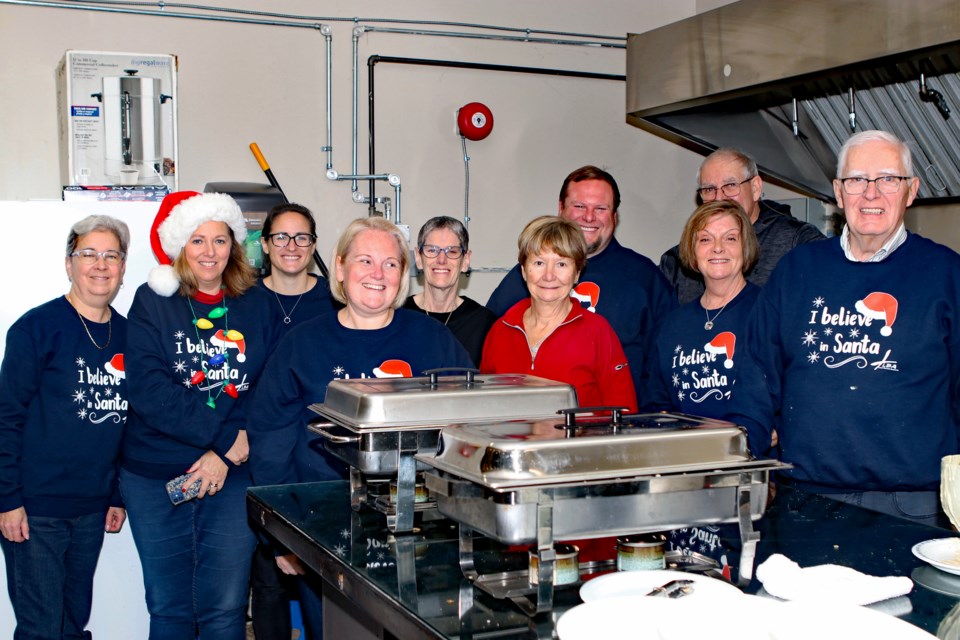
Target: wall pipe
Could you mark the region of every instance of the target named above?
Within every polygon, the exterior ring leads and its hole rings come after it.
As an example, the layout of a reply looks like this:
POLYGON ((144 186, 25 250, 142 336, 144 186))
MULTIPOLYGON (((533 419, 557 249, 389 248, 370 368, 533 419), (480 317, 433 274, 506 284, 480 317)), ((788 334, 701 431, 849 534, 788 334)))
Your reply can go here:
MULTIPOLYGON (((73 8, 82 10, 86 7, 73 5, 129 6, 156 6, 161 12, 168 8, 189 9, 193 10, 299 20, 303 21, 369 23, 425 25, 477 29, 489 31, 526 34, 516 40, 521 41, 593 46, 604 46, 605 43, 592 43, 579 40, 567 41, 556 38, 550 39, 531 38, 532 34, 578 38, 584 39, 591 38, 604 41, 626 42, 626 37, 539 29, 452 21, 430 20, 419 20, 396 18, 321 16, 313 16, 245 9, 163 1, 150 2, 121 0, 71 0, 70 5, 61 7, 59 3, 48 0, 0 0, 0 4, 18 4, 38 6, 55 6, 55 8, 73 8)), ((433 32, 424 32, 424 35, 444 35, 450 37, 459 37, 457 32, 433 32)), ((394 33, 417 33, 418 30, 398 30, 394 33)), ((460 33, 461 36, 474 37, 478 34, 460 33)), ((271 24, 268 20, 254 23, 271 24)), ((121 9, 115 12, 126 12, 121 9)))
MULTIPOLYGON (((372 55, 367 60, 368 70, 368 173, 375 175, 375 66, 380 63, 442 67, 529 74, 617 81, 625 82, 627 76, 621 75, 543 68, 443 60, 372 55)), ((375 181, 371 179, 369 183, 369 192, 368 201, 372 209, 376 201, 375 181)), ((397 193, 396 211, 398 220, 400 216, 399 187, 397 193)))

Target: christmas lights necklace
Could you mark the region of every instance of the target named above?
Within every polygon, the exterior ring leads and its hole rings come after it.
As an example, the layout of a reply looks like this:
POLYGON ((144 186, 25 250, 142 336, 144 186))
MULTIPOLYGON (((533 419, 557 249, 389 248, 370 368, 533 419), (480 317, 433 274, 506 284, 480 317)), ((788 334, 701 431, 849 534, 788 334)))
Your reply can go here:
MULTIPOLYGON (((224 321, 224 329, 215 333, 209 341, 215 344, 219 342, 225 346, 229 342, 243 341, 243 336, 239 331, 229 329, 228 318, 228 309, 224 303, 224 297, 221 289, 220 306, 216 307, 209 312, 206 317, 198 319, 190 297, 186 298, 193 317, 193 323, 198 344, 204 343, 199 334, 200 329, 206 330, 214 328, 214 324, 207 318, 217 319, 222 317, 224 321)), ((190 380, 191 385, 198 385, 207 379, 208 364, 213 367, 223 367, 225 383, 220 385, 215 396, 211 391, 211 384, 206 387, 208 398, 206 404, 212 409, 216 409, 216 401, 223 392, 234 399, 238 398, 238 392, 234 384, 230 381, 229 353, 217 353, 206 362, 201 358, 201 370, 194 373, 190 380)))
POLYGON ((98 350, 105 350, 109 345, 112 338, 112 312, 108 320, 108 337, 106 343, 101 347, 94 339, 82 315, 73 303, 68 294, 66 298, 77 314, 90 340, 98 350))

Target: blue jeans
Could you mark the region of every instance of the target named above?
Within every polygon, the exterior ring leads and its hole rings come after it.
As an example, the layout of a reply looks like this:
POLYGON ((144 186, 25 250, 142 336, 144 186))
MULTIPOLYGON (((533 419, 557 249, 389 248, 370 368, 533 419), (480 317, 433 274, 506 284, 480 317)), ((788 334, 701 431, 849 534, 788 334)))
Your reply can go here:
POLYGON ((943 522, 939 521, 940 505, 939 493, 935 491, 859 491, 833 494, 820 494, 825 497, 916 522, 933 526, 942 526, 943 522))
POLYGON ((58 518, 27 515, 30 539, 18 544, 0 537, 0 541, 5 559, 9 597, 17 620, 14 640, 50 640, 91 638, 90 634, 84 630, 90 615, 94 574, 104 537, 105 511, 73 518, 58 518))
POLYGON ((216 494, 175 506, 169 501, 164 480, 147 478, 120 469, 120 487, 127 509, 131 529, 143 569, 147 608, 150 614, 150 640, 245 640, 245 615, 252 554, 255 546, 255 538, 247 523, 246 490, 250 483, 247 471, 232 468, 225 484, 216 494))

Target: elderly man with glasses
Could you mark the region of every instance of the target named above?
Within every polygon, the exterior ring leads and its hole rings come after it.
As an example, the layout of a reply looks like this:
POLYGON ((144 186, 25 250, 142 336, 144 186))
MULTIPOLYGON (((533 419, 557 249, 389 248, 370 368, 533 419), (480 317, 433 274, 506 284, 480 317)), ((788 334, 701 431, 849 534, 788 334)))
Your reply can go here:
POLYGON ((771 446, 772 428, 778 432, 781 459, 795 466, 784 479, 800 488, 879 511, 932 524, 938 523, 941 457, 958 453, 960 432, 960 257, 952 250, 906 230, 903 216, 919 190, 908 147, 888 132, 868 131, 854 135, 841 147, 833 190, 846 216, 846 226, 841 237, 796 248, 781 260, 757 301, 747 332, 745 353, 756 362, 737 381, 744 384, 732 402, 737 407, 733 419, 747 427, 752 450, 762 456, 771 446))
MULTIPOLYGON (((747 275, 747 281, 762 287, 781 258, 794 247, 811 241, 824 239, 823 235, 814 225, 800 221, 791 215, 789 206, 768 200, 762 200, 763 180, 758 174, 755 162, 746 154, 733 148, 721 148, 706 157, 699 169, 697 195, 700 203, 723 199, 733 200, 741 205, 753 224, 760 248, 759 260, 747 275)), ((680 303, 683 304, 701 296, 705 290, 701 275, 683 267, 680 260, 679 246, 675 246, 661 256, 660 268, 675 289, 680 303)))

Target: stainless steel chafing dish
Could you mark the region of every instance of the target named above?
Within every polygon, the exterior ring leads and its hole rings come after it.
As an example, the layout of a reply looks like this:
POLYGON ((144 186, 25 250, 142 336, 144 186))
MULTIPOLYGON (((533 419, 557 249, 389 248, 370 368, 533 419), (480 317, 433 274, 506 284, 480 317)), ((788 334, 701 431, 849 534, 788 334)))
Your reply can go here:
POLYGON ((365 503, 386 514, 390 531, 411 531, 415 512, 435 508, 435 502, 415 503, 416 471, 428 468, 414 459, 415 453, 436 451, 441 428, 483 422, 533 419, 554 416, 558 410, 577 406, 576 392, 568 385, 527 375, 476 375, 471 369, 463 375, 438 375, 445 370, 433 370, 425 377, 380 379, 376 378, 334 380, 328 386, 324 402, 309 408, 327 420, 313 422, 308 428, 324 437, 324 448, 350 466, 351 504, 357 510, 365 503), (370 500, 372 489, 396 478, 396 496, 381 495, 370 500))
POLYGON ((417 458, 434 468, 426 473, 426 484, 441 514, 460 522, 460 560, 463 573, 479 587, 497 597, 514 599, 530 614, 552 608, 553 543, 555 539, 581 539, 660 531, 698 524, 739 523, 742 546, 740 580, 750 580, 758 534, 753 530, 752 521, 760 518, 767 506, 769 472, 789 466, 772 460, 754 460, 748 450, 745 431, 732 423, 677 414, 647 414, 622 417, 615 411, 612 418, 576 418, 574 409, 564 418, 443 428, 436 453, 420 453, 417 458), (536 543, 539 556, 539 584, 532 586, 524 572, 477 575, 472 554, 474 530, 505 544, 536 543))

